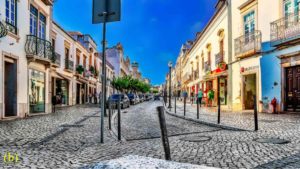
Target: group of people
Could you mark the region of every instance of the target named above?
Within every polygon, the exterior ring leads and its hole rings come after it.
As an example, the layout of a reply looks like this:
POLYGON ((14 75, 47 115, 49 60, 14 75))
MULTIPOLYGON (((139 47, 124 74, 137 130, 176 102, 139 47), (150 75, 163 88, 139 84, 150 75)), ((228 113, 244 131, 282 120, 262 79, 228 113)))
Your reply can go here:
MULTIPOLYGON (((204 94, 203 90, 202 89, 198 89, 200 90, 196 93, 196 96, 193 91, 192 93, 191 91, 190 96, 190 100, 191 104, 197 103, 201 106, 203 102, 204 94)), ((213 102, 215 96, 214 95, 214 91, 211 89, 207 91, 207 106, 212 106, 212 102, 213 102)), ((182 94, 183 99, 188 97, 188 94, 185 90, 182 94)))

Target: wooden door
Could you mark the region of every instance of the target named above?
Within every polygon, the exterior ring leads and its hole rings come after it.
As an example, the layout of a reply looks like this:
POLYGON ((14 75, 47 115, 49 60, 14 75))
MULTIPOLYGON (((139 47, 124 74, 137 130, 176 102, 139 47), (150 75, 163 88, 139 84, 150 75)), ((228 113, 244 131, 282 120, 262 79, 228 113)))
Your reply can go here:
POLYGON ((288 111, 300 111, 300 66, 296 66, 298 67, 291 67, 286 69, 286 86, 285 93, 286 101, 285 110, 288 111))

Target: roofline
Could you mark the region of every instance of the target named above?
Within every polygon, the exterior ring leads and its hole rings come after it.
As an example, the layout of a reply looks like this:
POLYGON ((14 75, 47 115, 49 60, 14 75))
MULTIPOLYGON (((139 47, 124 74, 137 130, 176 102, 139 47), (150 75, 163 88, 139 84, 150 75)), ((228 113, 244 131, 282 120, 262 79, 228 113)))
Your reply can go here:
MULTIPOLYGON (((198 40, 202 38, 205 32, 206 32, 213 22, 218 14, 220 13, 221 9, 225 8, 223 7, 226 6, 227 6, 227 0, 224 0, 226 5, 225 4, 224 6, 216 11, 215 12, 209 21, 206 25, 205 27, 201 32, 196 38, 194 42, 191 47, 186 54, 190 54, 190 53, 194 48, 196 45, 198 40)), ((220 0, 217 2, 219 3, 220 0)))

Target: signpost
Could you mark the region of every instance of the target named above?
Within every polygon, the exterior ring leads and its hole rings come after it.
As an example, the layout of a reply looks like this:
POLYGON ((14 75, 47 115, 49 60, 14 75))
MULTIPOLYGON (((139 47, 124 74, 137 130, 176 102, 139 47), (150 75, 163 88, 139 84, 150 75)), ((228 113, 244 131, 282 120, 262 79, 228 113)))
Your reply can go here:
POLYGON ((95 24, 103 23, 103 31, 102 52, 102 75, 101 77, 102 81, 101 112, 101 117, 100 126, 101 130, 100 137, 100 142, 104 144, 104 115, 106 111, 106 59, 105 55, 106 43, 106 24, 107 22, 111 22, 120 21, 121 15, 121 0, 93 0, 93 12, 92 23, 95 24))

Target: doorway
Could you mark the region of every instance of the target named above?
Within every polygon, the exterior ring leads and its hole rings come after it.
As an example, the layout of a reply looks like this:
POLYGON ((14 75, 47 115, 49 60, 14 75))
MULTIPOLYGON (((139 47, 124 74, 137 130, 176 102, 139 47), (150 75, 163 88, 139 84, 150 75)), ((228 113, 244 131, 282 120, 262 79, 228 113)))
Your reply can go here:
POLYGON ((256 74, 248 74, 250 75, 245 75, 243 79, 244 79, 243 84, 244 84, 243 91, 243 101, 244 109, 246 110, 250 110, 254 109, 254 96, 255 96, 257 91, 256 88, 256 74))
POLYGON ((17 65, 16 60, 10 59, 8 60, 10 61, 5 61, 4 67, 5 71, 4 78, 5 83, 4 86, 4 93, 5 109, 4 107, 5 112, 4 116, 6 117, 17 116, 17 65))
POLYGON ((286 102, 285 105, 285 111, 300 111, 300 66, 295 66, 297 67, 290 67, 286 69, 286 80, 285 97, 286 102))

